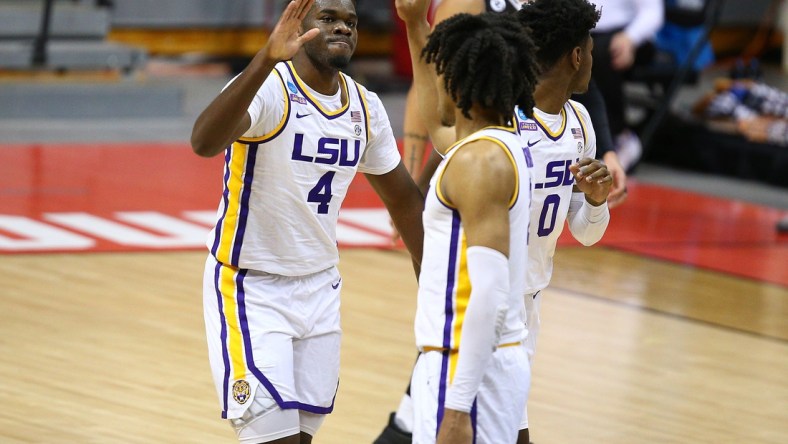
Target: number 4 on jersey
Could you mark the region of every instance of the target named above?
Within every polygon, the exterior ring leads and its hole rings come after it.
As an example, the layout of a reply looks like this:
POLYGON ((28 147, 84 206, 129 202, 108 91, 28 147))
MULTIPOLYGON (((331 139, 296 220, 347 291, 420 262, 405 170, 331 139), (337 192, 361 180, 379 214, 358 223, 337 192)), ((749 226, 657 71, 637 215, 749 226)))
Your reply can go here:
POLYGON ((334 171, 329 171, 322 176, 317 182, 315 186, 308 192, 308 202, 318 203, 317 210, 317 214, 327 214, 329 209, 329 204, 332 197, 332 183, 335 173, 334 171))

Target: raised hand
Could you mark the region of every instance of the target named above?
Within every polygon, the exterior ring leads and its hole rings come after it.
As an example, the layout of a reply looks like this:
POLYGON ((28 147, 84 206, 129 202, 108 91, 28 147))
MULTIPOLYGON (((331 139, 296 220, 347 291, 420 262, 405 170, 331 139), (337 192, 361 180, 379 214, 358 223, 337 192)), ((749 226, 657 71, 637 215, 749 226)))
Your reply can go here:
POLYGON ((614 179, 605 164, 598 160, 590 158, 583 158, 578 162, 570 166, 570 172, 575 176, 575 186, 586 195, 586 199, 592 204, 601 205, 607 198, 614 179))
POLYGON ((399 17, 406 23, 418 20, 426 20, 429 9, 430 8, 431 0, 395 0, 395 6, 399 17))
POLYGON ((292 0, 287 6, 279 20, 270 35, 268 40, 262 50, 264 51, 268 58, 277 61, 289 60, 296 54, 303 44, 320 34, 317 28, 310 29, 299 36, 299 29, 304 19, 314 3, 314 0, 292 0))

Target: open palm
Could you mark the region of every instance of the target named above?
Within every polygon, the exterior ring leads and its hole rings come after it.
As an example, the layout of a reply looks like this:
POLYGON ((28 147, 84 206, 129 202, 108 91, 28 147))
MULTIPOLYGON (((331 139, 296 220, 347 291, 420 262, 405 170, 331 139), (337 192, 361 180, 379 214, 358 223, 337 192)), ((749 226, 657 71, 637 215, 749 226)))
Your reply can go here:
POLYGON ((315 28, 309 30, 299 36, 299 29, 303 21, 313 4, 315 0, 293 0, 288 5, 271 33, 267 42, 264 48, 270 58, 276 60, 289 60, 295 55, 304 43, 310 40, 319 34, 319 30, 315 28))

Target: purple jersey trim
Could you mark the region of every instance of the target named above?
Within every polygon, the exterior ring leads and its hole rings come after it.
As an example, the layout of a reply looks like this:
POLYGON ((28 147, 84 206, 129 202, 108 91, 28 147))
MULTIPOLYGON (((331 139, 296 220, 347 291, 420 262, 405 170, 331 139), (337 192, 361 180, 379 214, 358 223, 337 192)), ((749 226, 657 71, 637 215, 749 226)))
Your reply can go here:
POLYGON ((583 124, 583 120, 582 120, 574 106, 570 102, 569 106, 572 110, 577 119, 580 124, 580 128, 582 132, 583 136, 584 145, 588 144, 587 139, 588 141, 587 136, 585 128, 583 124))
POLYGON ((550 133, 551 133, 549 129, 543 126, 539 120, 535 118, 534 121, 537 125, 542 131, 546 137, 554 141, 558 141, 564 134, 568 125, 568 114, 565 109, 566 104, 563 109, 564 109, 564 115, 565 121, 561 131, 557 136, 553 137, 550 133))
POLYGON ((370 116, 368 112, 367 108, 365 104, 365 100, 362 98, 362 94, 359 87, 358 83, 354 82, 354 83, 359 99, 364 116, 365 137, 368 144, 369 138, 369 126, 370 116))
POLYGON ((224 367, 223 392, 222 404, 223 402, 222 418, 227 419, 227 409, 228 411, 227 401, 229 393, 230 361, 227 346, 227 333, 226 320, 223 311, 223 298, 220 287, 220 275, 223 264, 217 261, 214 274, 214 283, 217 297, 218 309, 220 320, 221 329, 220 336, 222 347, 222 356, 224 367))
POLYGON ((256 160, 256 156, 259 144, 255 143, 248 146, 246 165, 243 181, 244 183, 240 198, 239 219, 232 250, 231 264, 238 267, 243 240, 248 220, 250 195, 252 191, 252 184, 254 176, 254 171, 256 160))
MULTIPOLYGON (((297 80, 293 82, 298 90, 302 94, 306 101, 310 103, 319 113, 329 120, 333 120, 345 114, 350 108, 349 104, 343 111, 337 114, 333 115, 326 114, 310 97, 301 87, 301 86, 297 80)), ((289 64, 290 63, 285 63, 285 65, 293 79, 296 79, 296 75, 289 64)), ((346 90, 350 90, 347 86, 347 82, 345 82, 346 86, 346 90)), ((350 96, 348 92, 348 101, 350 101, 350 96)), ((338 75, 342 75, 341 73, 338 75)))
POLYGON ((224 219, 227 211, 228 203, 229 186, 230 164, 232 146, 225 150, 225 175, 224 173, 222 200, 224 210, 215 227, 214 240, 211 250, 211 254, 216 257, 218 248, 220 241, 224 219))

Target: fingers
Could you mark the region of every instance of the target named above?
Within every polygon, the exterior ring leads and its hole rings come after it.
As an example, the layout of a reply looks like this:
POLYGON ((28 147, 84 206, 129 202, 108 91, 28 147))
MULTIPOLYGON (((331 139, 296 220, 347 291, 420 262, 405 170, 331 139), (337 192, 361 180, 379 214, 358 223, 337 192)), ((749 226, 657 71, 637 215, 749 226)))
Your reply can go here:
POLYGON ((293 20, 303 20, 306 16, 311 7, 315 0, 293 0, 289 2, 281 16, 280 21, 293 20))
POLYGON ((619 189, 614 192, 612 190, 608 196, 608 208, 612 209, 624 203, 628 197, 627 188, 625 187, 619 189))
POLYGON ((301 35, 298 39, 299 44, 301 44, 305 43, 314 38, 320 33, 319 29, 315 28, 312 28, 301 35))
POLYGON ((613 176, 603 163, 597 160, 585 158, 581 160, 576 164, 570 166, 570 170, 575 174, 577 180, 584 180, 587 182, 597 181, 597 183, 604 183, 613 180, 613 176))
POLYGON ((314 3, 314 0, 294 0, 298 5, 298 11, 295 17, 299 20, 303 20, 304 19, 314 3))

